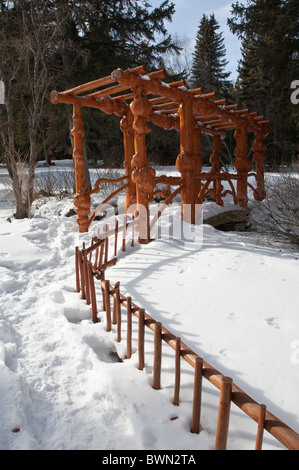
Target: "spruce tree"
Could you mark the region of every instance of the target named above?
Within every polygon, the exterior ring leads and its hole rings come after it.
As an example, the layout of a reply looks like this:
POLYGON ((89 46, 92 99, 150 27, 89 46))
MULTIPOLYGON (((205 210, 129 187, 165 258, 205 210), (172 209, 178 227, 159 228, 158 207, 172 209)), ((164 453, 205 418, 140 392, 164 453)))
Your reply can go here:
POLYGON ((202 87, 205 93, 210 92, 215 92, 220 96, 227 96, 231 83, 227 80, 231 72, 224 71, 228 63, 225 58, 226 52, 222 32, 218 32, 220 27, 213 13, 210 17, 204 14, 200 22, 196 38, 195 50, 193 54, 192 77, 192 87, 202 87))
POLYGON ((238 80, 240 104, 257 112, 270 120, 271 132, 268 138, 268 147, 267 151, 269 163, 278 164, 282 161, 290 161, 299 150, 298 145, 298 132, 299 128, 298 109, 290 100, 291 92, 290 88, 292 81, 298 79, 299 73, 298 23, 299 19, 299 5, 297 0, 248 0, 246 4, 237 2, 232 5, 232 17, 228 21, 231 31, 241 39, 242 49, 242 59, 239 65, 239 76, 238 80))

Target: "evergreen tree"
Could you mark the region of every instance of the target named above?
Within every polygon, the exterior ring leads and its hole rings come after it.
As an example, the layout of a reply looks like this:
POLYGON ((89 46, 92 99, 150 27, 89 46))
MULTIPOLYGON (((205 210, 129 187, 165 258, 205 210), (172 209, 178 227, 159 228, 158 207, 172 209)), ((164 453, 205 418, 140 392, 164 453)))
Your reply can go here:
POLYGON ((192 87, 202 87, 205 93, 210 92, 215 92, 220 96, 227 96, 231 84, 228 80, 230 73, 224 70, 228 63, 225 58, 226 52, 222 32, 218 32, 220 27, 213 13, 210 17, 203 15, 198 30, 196 39, 195 50, 193 55, 192 76, 192 87))
MULTIPOLYGON (((168 0, 163 1, 159 8, 151 8, 151 4, 146 0, 135 1, 129 0, 83 0, 79 2, 75 0, 69 0, 69 13, 62 10, 64 15, 68 15, 68 35, 70 43, 64 54, 64 64, 65 71, 71 66, 67 81, 63 88, 70 88, 79 84, 110 74, 116 68, 131 68, 142 64, 146 65, 149 71, 159 68, 164 52, 176 47, 166 29, 164 23, 171 20, 174 10, 174 4, 168 0)), ((109 165, 121 164, 123 156, 123 150, 122 135, 119 128, 119 119, 91 109, 84 109, 85 142, 88 158, 94 161, 102 160, 109 165)), ((53 0, 57 7, 62 9, 66 2, 62 0, 53 0)))
POLYGON ((241 106, 249 107, 270 120, 271 133, 268 139, 268 160, 277 165, 282 161, 290 161, 293 155, 298 152, 298 138, 299 124, 298 107, 292 104, 290 98, 291 93, 290 88, 292 81, 298 79, 299 73, 299 50, 298 46, 299 24, 299 5, 297 0, 248 0, 246 5, 238 2, 232 5, 233 18, 227 20, 232 32, 238 35, 242 44, 242 59, 239 66, 238 92, 241 106))
MULTIPOLYGON (((55 109, 49 102, 50 91, 56 88, 58 91, 109 74, 117 67, 133 67, 143 63, 150 68, 155 66, 166 49, 174 46, 164 26, 164 22, 171 19, 175 6, 168 0, 163 1, 159 8, 152 9, 148 0, 9 0, 0 2, 0 78, 5 84, 5 103, 0 108, 0 129, 1 147, 10 174, 17 203, 16 217, 25 217, 29 215, 33 197, 33 187, 35 165, 38 158, 56 151, 63 157, 68 154, 70 126, 65 125, 72 112, 71 107, 61 106, 55 109), (25 185, 18 171, 20 157, 30 164, 27 184, 25 185), (60 145, 64 141, 64 150, 60 145)), ((119 119, 110 119, 111 125, 107 131, 100 121, 106 118, 102 113, 96 113, 93 117, 87 116, 86 127, 86 142, 90 137, 93 144, 90 148, 93 157, 104 158, 103 152, 110 158, 122 153, 122 138, 119 128, 119 119)))

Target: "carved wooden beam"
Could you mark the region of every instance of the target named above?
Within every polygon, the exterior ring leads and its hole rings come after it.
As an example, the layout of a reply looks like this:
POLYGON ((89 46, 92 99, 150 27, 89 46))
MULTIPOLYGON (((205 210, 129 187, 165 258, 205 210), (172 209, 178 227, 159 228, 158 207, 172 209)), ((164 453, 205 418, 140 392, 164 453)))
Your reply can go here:
POLYGON ((118 69, 111 73, 111 79, 120 83, 121 84, 133 87, 140 86, 145 90, 183 103, 190 95, 194 96, 193 105, 193 113, 207 115, 205 116, 216 115, 225 119, 225 123, 229 124, 232 122, 237 126, 243 122, 247 122, 247 130, 251 132, 256 132, 260 131, 264 133, 268 132, 267 127, 269 123, 261 121, 259 125, 256 118, 250 115, 241 116, 246 110, 238 110, 239 114, 234 112, 238 108, 238 104, 221 107, 217 102, 217 100, 213 101, 210 98, 216 97, 214 93, 202 95, 194 94, 194 90, 188 91, 187 89, 179 88, 174 88, 156 79, 145 78, 129 71, 123 71, 122 69, 118 69))
POLYGON ((123 71, 122 69, 118 69, 111 73, 111 79, 120 83, 120 84, 127 85, 132 88, 132 87, 141 86, 143 89, 156 95, 159 94, 166 97, 171 98, 180 102, 184 101, 188 96, 188 91, 181 88, 171 87, 171 86, 162 82, 157 79, 149 79, 145 77, 139 76, 129 71, 123 71))
POLYGON ((50 96, 50 100, 53 104, 62 103, 73 104, 78 103, 82 106, 90 107, 102 110, 103 111, 108 114, 114 114, 122 118, 125 114, 128 106, 125 102, 118 102, 108 96, 97 100, 93 98, 83 97, 77 97, 60 93, 56 91, 52 91, 50 96))

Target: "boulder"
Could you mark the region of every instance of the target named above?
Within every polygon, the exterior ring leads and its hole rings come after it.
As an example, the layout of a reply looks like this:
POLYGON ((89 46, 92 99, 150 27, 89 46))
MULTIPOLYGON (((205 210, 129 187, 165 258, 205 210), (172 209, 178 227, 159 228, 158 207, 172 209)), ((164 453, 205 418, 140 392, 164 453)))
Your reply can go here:
POLYGON ((203 223, 210 225, 217 229, 225 231, 241 231, 249 228, 250 224, 249 221, 250 211, 240 208, 235 208, 237 209, 224 210, 216 214, 210 215, 208 214, 204 215, 203 223))

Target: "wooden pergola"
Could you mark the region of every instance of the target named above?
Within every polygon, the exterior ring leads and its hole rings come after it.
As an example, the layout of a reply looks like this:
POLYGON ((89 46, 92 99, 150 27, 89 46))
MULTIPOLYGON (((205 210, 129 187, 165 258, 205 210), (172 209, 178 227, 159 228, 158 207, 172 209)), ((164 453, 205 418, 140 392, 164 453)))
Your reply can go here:
MULTIPOLYGON (((157 193, 162 192, 168 205, 179 192, 182 202, 182 213, 184 217, 184 205, 188 204, 191 209, 190 223, 195 224, 195 208, 208 193, 218 205, 223 205, 223 197, 228 193, 232 195, 235 204, 245 208, 248 202, 248 186, 252 189, 256 201, 265 198, 264 181, 265 138, 269 132, 269 122, 255 112, 251 112, 247 109, 239 109, 237 104, 227 105, 225 99, 218 99, 214 93, 204 94, 201 88, 188 90, 183 81, 168 83, 162 81, 168 76, 164 69, 147 74, 145 65, 127 70, 117 69, 110 75, 62 92, 52 91, 50 98, 52 103, 68 103, 73 105, 73 155, 75 166, 76 193, 74 197, 74 202, 77 209, 79 232, 87 232, 95 214, 90 215, 91 194, 98 192, 102 179, 97 181, 92 190, 88 190, 84 175, 83 145, 84 129, 81 113, 82 106, 96 108, 108 114, 113 114, 121 118, 120 125, 124 139, 124 158, 125 176, 117 180, 125 182, 116 192, 126 189, 126 206, 128 211, 133 204, 144 207, 147 215, 147 236, 140 242, 147 243, 150 235, 149 204, 157 193), (176 160, 176 167, 180 173, 180 177, 156 176, 155 171, 149 164, 146 145, 146 134, 151 131, 148 121, 165 129, 177 129, 180 133, 180 152, 176 160), (223 170, 220 157, 222 140, 226 137, 226 130, 234 130, 236 145, 234 152, 234 160, 235 172, 229 173, 223 170), (204 133, 213 137, 213 152, 210 157, 211 169, 207 172, 202 171, 201 137, 204 133), (252 148, 256 169, 253 173, 253 162, 248 156, 248 133, 255 133, 255 138, 252 148), (254 176, 256 181, 255 187, 248 182, 248 176, 254 176), (167 185, 165 191, 156 188, 157 184, 167 185), (228 181, 229 189, 224 190, 223 181, 228 181), (171 186, 178 187, 171 193, 171 186)), ((106 202, 117 193, 113 192, 106 202)))

